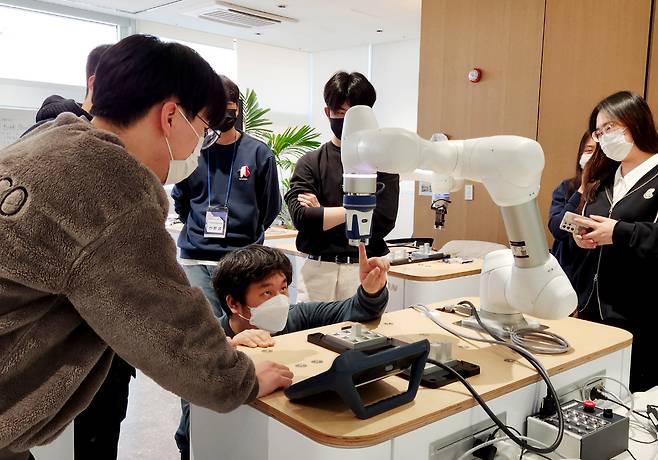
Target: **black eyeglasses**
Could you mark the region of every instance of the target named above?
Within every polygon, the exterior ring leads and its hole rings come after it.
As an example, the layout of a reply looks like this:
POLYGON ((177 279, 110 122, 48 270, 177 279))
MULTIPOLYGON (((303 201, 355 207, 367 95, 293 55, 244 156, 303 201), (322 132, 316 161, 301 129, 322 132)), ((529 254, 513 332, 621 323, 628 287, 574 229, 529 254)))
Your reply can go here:
POLYGON ((206 126, 204 129, 204 140, 202 144, 202 150, 207 148, 213 145, 220 137, 220 133, 214 129, 209 126, 209 123, 199 116, 198 117, 206 126))

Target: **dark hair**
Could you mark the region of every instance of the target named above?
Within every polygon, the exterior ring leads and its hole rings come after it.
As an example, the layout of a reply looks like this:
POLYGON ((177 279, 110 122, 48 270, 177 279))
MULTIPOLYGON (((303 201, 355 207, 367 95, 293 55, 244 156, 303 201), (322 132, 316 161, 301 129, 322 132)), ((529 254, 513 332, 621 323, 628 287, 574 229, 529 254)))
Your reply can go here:
POLYGON ((227 97, 227 102, 232 102, 238 104, 240 96, 240 92, 238 86, 234 82, 224 75, 220 75, 221 80, 227 97))
POLYGON ((212 128, 218 127, 225 115, 226 105, 226 98, 221 79, 204 59, 189 47, 176 43, 162 42, 157 37, 137 34, 127 37, 109 48, 104 54, 96 70, 92 103, 92 114, 106 119, 122 127, 128 126, 145 115, 154 105, 168 98, 175 98, 189 117, 193 118, 205 109, 206 120, 212 128))
POLYGON ((224 75, 220 75, 223 84, 227 99, 227 102, 232 102, 238 104, 238 113, 237 120, 235 124, 235 128, 241 131, 243 130, 244 119, 243 116, 243 104, 242 100, 240 96, 240 91, 238 86, 234 82, 224 75))
POLYGON ((103 45, 100 45, 94 48, 88 55, 86 65, 86 79, 88 80, 91 76, 95 74, 98 65, 102 56, 112 45, 107 44, 103 45))
MULTIPOLYGON (((591 139, 591 132, 589 131, 585 131, 581 138, 579 145, 578 151, 576 157, 576 162, 575 175, 571 178, 567 184, 567 196, 571 196, 575 191, 579 189, 581 185, 583 169, 580 165, 580 160, 587 143, 591 139)), ((595 148, 593 152, 593 156, 590 160, 590 162, 597 153, 600 148, 599 144, 595 143, 595 148)))
POLYGON ((324 89, 324 100, 330 110, 335 111, 339 110, 346 101, 350 106, 363 105, 373 107, 376 100, 376 92, 373 86, 364 75, 358 72, 353 72, 349 74, 344 71, 338 71, 326 82, 324 89))
POLYGON ((292 280, 292 266, 290 261, 280 250, 265 246, 254 244, 234 251, 228 254, 220 260, 214 273, 212 282, 222 308, 228 316, 232 314, 226 300, 227 296, 231 296, 237 301, 244 304, 247 290, 251 284, 265 279, 277 273, 283 273, 289 285, 292 280))
MULTIPOLYGON (((635 144, 639 150, 652 154, 658 152, 658 136, 651 111, 645 99, 631 91, 621 91, 604 98, 593 110, 589 119, 589 128, 591 132, 596 131, 596 120, 599 112, 605 112, 613 119, 626 126, 635 144)), ((595 196, 601 185, 607 183, 614 175, 619 163, 602 154, 593 156, 586 169, 586 183, 584 192, 581 202, 581 206, 594 200, 595 196)))

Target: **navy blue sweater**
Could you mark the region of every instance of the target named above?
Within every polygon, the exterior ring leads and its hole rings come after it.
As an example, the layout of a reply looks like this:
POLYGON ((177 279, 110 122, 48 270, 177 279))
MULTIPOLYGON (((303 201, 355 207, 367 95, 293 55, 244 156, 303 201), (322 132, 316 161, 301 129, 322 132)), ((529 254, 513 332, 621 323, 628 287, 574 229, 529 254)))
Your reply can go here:
POLYGON ((222 258, 226 253, 253 243, 262 243, 265 231, 272 223, 280 211, 281 201, 276 163, 273 154, 263 142, 243 133, 236 143, 228 145, 214 144, 210 147, 201 151, 198 168, 185 180, 177 184, 172 192, 176 212, 185 225, 178 239, 181 257, 185 259, 207 260, 216 261, 222 258), (226 202, 227 186, 232 160, 234 154, 232 182, 228 205, 229 213, 226 239, 204 238, 206 215, 209 206, 208 191, 208 178, 210 165, 211 193, 210 202, 212 206, 224 206, 226 202))
POLYGON ((548 227, 554 239, 553 247, 551 251, 558 261, 575 288, 577 284, 576 280, 586 251, 578 247, 573 239, 572 234, 559 228, 561 222, 567 211, 576 213, 581 199, 581 194, 577 191, 569 194, 568 189, 570 178, 562 181, 554 191, 552 197, 552 201, 549 213, 548 227))

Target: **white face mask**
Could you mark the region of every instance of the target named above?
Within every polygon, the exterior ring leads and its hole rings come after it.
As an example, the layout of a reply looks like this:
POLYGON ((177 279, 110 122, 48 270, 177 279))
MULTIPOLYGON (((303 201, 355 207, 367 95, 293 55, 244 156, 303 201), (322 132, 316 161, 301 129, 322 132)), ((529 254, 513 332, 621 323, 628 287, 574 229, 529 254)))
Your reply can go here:
POLYGON ((275 333, 281 331, 285 326, 287 321, 290 304, 288 296, 282 294, 278 294, 264 302, 257 307, 250 307, 251 316, 249 320, 250 324, 260 329, 275 333))
POLYGON ((624 134, 624 130, 615 130, 615 131, 604 134, 600 140, 601 147, 605 155, 612 160, 621 162, 627 157, 631 150, 633 144, 626 141, 624 134))
POLYGON ((580 158, 579 161, 580 167, 583 168, 584 168, 587 163, 591 158, 593 155, 593 153, 583 153, 580 158))
POLYGON ((204 137, 200 137, 192 125, 179 108, 177 108, 180 113, 197 136, 199 139, 196 146, 191 155, 190 155, 184 160, 174 160, 171 148, 168 140, 165 136, 165 140, 170 154, 169 168, 166 180, 165 181, 165 185, 170 185, 179 183, 191 175, 198 166, 198 159, 203 145, 204 137))

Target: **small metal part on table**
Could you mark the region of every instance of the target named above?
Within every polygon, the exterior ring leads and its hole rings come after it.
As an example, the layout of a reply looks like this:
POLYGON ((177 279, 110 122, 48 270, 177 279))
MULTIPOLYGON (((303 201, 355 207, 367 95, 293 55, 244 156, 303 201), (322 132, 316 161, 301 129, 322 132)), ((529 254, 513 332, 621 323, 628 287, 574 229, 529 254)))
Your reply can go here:
POLYGON ((388 337, 385 336, 373 331, 365 329, 361 324, 355 324, 355 325, 344 328, 332 334, 328 334, 325 336, 325 340, 336 345, 355 350, 361 350, 383 345, 387 343, 388 337))

